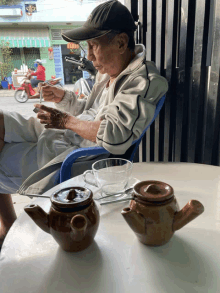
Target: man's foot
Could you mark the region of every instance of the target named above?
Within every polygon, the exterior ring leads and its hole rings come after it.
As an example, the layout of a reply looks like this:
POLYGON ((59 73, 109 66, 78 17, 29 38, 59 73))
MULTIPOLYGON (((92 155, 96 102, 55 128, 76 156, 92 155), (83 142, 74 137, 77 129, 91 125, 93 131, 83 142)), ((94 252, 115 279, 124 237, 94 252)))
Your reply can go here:
POLYGON ((1 250, 5 237, 4 238, 0 238, 0 250, 1 250))
POLYGON ((5 144, 4 139, 3 141, 0 137, 0 152, 1 152, 5 144))
POLYGON ((5 134, 4 121, 4 117, 3 112, 4 111, 0 110, 0 153, 3 148, 5 144, 4 139, 5 134))
POLYGON ((36 93, 36 94, 29 97, 29 99, 35 99, 40 98, 40 94, 38 93, 36 93))
POLYGON ((9 194, 0 194, 0 246, 2 245, 5 238, 11 227, 17 218, 12 199, 12 196, 9 194))
POLYGON ((9 230, 10 229, 6 229, 4 226, 3 228, 1 222, 0 225, 0 250, 2 246, 7 233, 9 230))

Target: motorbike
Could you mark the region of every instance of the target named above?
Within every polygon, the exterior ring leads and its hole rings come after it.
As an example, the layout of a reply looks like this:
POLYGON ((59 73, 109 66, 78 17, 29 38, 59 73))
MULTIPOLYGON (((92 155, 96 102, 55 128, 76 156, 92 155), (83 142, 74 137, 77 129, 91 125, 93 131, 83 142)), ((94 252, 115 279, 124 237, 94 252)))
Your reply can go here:
POLYGON ((85 58, 85 54, 84 56, 80 57, 80 60, 78 60, 73 57, 66 56, 65 59, 68 62, 70 62, 74 64, 74 65, 78 65, 78 69, 82 71, 87 71, 89 74, 89 78, 80 78, 74 85, 73 91, 74 91, 77 97, 78 98, 82 98, 87 97, 90 93, 95 82, 95 78, 97 71, 93 65, 92 62, 85 58))
MULTIPOLYGON (((28 76, 26 76, 21 80, 20 85, 21 85, 15 92, 14 97, 17 102, 24 103, 29 99, 35 99, 39 97, 33 97, 36 93, 32 87, 30 79, 30 75, 28 76)), ((59 81, 63 79, 61 78, 53 78, 44 82, 48 83, 50 85, 62 86, 61 82, 59 81)))

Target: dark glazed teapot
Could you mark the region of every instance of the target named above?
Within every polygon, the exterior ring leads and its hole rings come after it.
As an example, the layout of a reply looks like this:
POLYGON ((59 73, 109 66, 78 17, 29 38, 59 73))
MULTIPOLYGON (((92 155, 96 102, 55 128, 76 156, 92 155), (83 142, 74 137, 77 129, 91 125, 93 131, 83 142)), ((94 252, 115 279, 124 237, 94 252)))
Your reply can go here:
POLYGON ((51 195, 51 202, 52 204, 48 215, 40 206, 34 204, 30 204, 24 208, 25 211, 40 228, 46 232, 51 234, 63 250, 71 252, 81 251, 86 248, 92 243, 98 228, 100 218, 98 209, 93 199, 92 191, 86 188, 80 187, 71 187, 69 188, 61 189, 51 195))
POLYGON ((176 230, 180 229, 199 215, 204 211, 204 207, 198 200, 190 200, 182 210, 179 210, 179 206, 175 197, 173 189, 170 185, 159 181, 145 181, 137 183, 134 187, 133 192, 133 200, 131 200, 129 208, 124 208, 121 213, 128 224, 135 233, 140 242, 150 246, 158 246, 163 245, 170 240, 176 230))

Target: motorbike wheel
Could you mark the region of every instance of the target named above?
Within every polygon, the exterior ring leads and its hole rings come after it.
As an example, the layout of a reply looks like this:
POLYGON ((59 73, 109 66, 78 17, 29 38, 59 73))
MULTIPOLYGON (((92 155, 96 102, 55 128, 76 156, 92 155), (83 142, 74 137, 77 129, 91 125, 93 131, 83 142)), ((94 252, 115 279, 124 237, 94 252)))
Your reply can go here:
POLYGON ((24 103, 28 100, 28 96, 26 92, 23 90, 17 90, 14 95, 15 100, 20 103, 24 103))

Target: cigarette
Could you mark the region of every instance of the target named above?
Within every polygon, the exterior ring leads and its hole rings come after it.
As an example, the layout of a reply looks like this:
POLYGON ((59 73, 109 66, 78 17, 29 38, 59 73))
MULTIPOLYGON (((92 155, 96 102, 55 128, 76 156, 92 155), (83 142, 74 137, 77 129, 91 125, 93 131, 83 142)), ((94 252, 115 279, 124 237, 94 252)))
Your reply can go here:
POLYGON ((42 89, 41 87, 40 94, 40 105, 42 103, 42 99, 43 97, 42 93, 42 89))
POLYGON ((32 110, 36 113, 37 113, 41 110, 39 108, 35 108, 32 110))
MULTIPOLYGON (((40 94, 40 105, 42 103, 42 99, 43 97, 42 93, 42 89, 41 87, 40 94)), ((32 110, 36 113, 37 113, 41 110, 39 108, 35 108, 32 110)))

